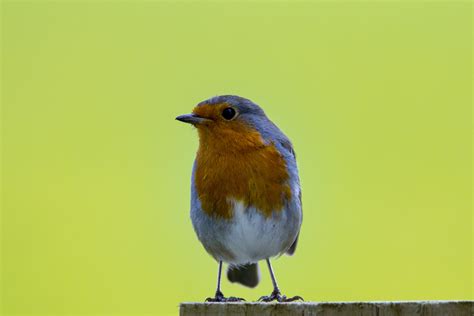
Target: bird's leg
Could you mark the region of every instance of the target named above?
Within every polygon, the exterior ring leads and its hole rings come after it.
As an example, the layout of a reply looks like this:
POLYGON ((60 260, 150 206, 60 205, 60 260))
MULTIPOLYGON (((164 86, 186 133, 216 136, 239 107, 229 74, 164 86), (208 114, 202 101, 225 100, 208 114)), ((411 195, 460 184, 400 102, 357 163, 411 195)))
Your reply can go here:
POLYGON ((218 276, 217 283, 217 287, 215 295, 215 297, 210 297, 206 298, 205 302, 234 302, 245 301, 245 299, 236 297, 224 297, 224 294, 221 292, 220 287, 221 278, 222 266, 222 261, 219 261, 218 276))
POLYGON ((268 296, 264 296, 260 297, 259 301, 266 302, 276 301, 281 302, 290 302, 298 300, 300 300, 304 301, 302 297, 300 296, 296 296, 288 298, 284 295, 282 295, 277 284, 276 278, 275 278, 271 264, 269 259, 266 259, 266 260, 271 277, 273 286, 273 292, 268 296))

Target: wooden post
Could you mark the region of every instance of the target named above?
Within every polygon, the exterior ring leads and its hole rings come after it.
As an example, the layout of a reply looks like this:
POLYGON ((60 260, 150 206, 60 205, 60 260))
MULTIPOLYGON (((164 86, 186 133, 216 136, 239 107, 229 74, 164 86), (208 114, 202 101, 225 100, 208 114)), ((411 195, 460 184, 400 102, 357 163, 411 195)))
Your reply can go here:
POLYGON ((282 316, 293 315, 316 316, 340 316, 347 315, 370 316, 401 316, 405 315, 430 316, 474 316, 474 301, 402 301, 400 302, 319 302, 275 303, 245 302, 241 303, 197 303, 189 302, 180 304, 180 316, 187 316, 195 315, 199 316, 209 315, 218 316, 222 315, 249 316, 282 316))

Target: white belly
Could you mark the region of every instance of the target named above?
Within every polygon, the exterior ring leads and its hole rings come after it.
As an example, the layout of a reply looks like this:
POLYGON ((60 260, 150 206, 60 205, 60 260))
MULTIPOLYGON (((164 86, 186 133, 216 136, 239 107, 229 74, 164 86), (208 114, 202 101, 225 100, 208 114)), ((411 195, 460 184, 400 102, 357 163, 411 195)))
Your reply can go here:
POLYGON ((228 230, 223 241, 223 245, 233 254, 232 263, 237 264, 243 264, 251 262, 256 262, 260 260, 276 256, 287 250, 293 242, 299 229, 299 224, 294 221, 294 214, 289 214, 287 209, 276 212, 276 214, 267 218, 253 207, 247 208, 240 202, 232 200, 234 216, 228 226, 228 230))

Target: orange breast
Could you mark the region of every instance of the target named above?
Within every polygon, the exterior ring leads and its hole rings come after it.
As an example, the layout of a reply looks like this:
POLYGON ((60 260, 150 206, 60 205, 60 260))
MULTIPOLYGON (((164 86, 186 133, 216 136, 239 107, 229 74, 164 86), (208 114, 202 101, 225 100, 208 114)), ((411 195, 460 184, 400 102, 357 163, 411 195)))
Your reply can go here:
POLYGON ((200 144, 196 159, 195 184, 203 209, 207 214, 225 218, 231 218, 233 214, 230 199, 235 199, 247 206, 254 206, 266 216, 270 216, 272 211, 278 211, 282 209, 285 199, 291 199, 291 190, 287 183, 289 177, 284 159, 273 144, 265 145, 259 133, 240 122, 233 122, 232 128, 218 123, 210 127, 198 128, 200 139, 200 144))

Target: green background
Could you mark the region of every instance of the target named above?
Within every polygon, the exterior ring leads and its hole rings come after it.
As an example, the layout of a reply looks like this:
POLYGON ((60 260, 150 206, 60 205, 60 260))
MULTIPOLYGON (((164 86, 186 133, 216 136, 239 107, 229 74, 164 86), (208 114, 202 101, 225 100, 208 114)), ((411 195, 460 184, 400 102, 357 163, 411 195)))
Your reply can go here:
MULTIPOLYGON (((2 271, 2 314, 113 315, 177 314, 179 301, 200 301, 214 293, 217 266, 200 245, 189 220, 190 173, 197 145, 197 134, 193 128, 175 121, 175 116, 189 112, 197 102, 218 94, 240 94, 260 104, 275 123, 291 138, 296 149, 303 188, 304 221, 296 256, 277 259, 274 267, 282 290, 289 295, 302 295, 306 300, 325 301, 451 299, 473 299, 472 276, 472 102, 471 97, 472 51, 472 2, 389 1, 385 2, 233 2, 73 1, 2 1, 2 271)), ((223 293, 253 300, 272 291, 266 266, 261 265, 263 282, 252 291, 223 281, 223 293)))

